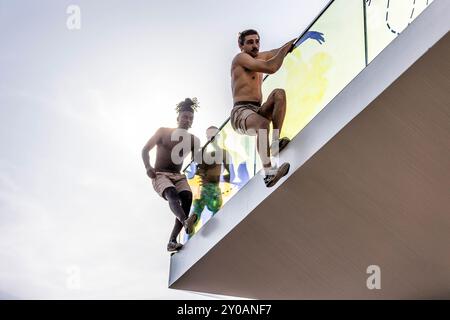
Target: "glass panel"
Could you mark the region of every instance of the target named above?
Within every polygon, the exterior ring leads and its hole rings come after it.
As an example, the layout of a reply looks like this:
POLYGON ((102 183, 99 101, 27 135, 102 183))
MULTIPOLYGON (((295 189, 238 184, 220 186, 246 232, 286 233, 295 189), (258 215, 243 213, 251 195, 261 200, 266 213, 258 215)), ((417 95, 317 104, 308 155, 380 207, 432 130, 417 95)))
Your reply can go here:
POLYGON ((281 69, 275 74, 267 78, 263 86, 263 93, 266 99, 274 88, 284 88, 287 96, 287 111, 283 129, 280 135, 292 138, 297 134, 365 67, 364 11, 363 2, 359 0, 340 0, 334 2, 312 26, 304 38, 304 42, 286 58, 281 69))
POLYGON ((371 61, 399 35, 433 0, 366 0, 367 24, 368 54, 369 63, 371 61))

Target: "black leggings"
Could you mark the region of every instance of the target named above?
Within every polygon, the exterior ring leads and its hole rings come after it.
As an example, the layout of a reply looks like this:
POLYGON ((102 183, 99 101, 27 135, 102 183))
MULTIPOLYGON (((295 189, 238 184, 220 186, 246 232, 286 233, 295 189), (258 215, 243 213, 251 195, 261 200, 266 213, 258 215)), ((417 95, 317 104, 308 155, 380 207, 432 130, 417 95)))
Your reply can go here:
POLYGON ((183 222, 188 218, 192 202, 192 193, 189 191, 183 191, 178 194, 174 186, 169 188, 165 189, 163 193, 164 198, 169 202, 169 206, 172 211, 176 215, 175 224, 171 233, 169 241, 175 241, 183 226, 183 222))

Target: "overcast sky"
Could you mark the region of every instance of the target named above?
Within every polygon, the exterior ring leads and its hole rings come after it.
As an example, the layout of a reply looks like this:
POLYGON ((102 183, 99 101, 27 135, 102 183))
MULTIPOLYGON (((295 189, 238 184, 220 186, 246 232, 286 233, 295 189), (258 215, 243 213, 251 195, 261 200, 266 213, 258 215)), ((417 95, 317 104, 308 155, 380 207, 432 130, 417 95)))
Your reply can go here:
POLYGON ((230 1, 170 0, 166 1, 116 0, 57 1, 51 0, 0 0, 0 298, 88 298, 188 299, 209 298, 203 295, 167 289, 169 258, 166 246, 174 218, 165 201, 155 194, 143 166, 140 154, 143 145, 159 126, 175 126, 175 104, 186 97, 198 97, 201 107, 194 120, 193 132, 204 141, 204 130, 211 125, 219 125, 228 117, 231 106, 230 61, 237 52, 237 32, 247 28, 255 28, 260 32, 262 49, 272 49, 299 35, 328 1, 286 0, 230 1), (66 25, 68 5, 78 5, 81 10, 81 30, 69 30, 66 25))

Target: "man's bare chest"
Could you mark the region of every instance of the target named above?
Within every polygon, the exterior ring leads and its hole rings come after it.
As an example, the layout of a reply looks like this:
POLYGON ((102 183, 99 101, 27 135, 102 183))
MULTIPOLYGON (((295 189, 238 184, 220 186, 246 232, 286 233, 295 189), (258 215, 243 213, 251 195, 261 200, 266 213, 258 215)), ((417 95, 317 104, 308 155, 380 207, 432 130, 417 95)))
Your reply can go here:
POLYGON ((159 144, 159 147, 167 150, 170 151, 177 147, 187 147, 191 145, 192 143, 192 136, 189 134, 181 134, 176 132, 172 132, 162 137, 159 144))

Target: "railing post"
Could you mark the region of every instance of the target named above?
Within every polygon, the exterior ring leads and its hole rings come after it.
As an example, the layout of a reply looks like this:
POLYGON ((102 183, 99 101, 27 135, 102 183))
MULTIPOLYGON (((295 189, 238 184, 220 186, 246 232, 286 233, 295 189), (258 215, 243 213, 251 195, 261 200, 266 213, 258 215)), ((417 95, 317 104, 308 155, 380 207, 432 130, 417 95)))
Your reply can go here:
POLYGON ((365 65, 368 66, 368 46, 367 27, 367 13, 366 0, 362 0, 363 4, 363 10, 364 28, 364 35, 365 53, 365 65))

